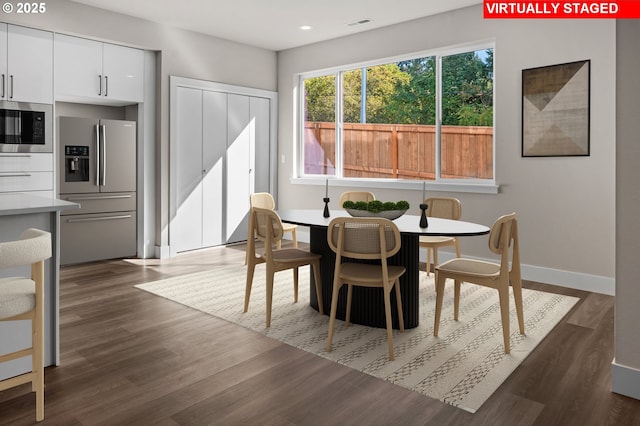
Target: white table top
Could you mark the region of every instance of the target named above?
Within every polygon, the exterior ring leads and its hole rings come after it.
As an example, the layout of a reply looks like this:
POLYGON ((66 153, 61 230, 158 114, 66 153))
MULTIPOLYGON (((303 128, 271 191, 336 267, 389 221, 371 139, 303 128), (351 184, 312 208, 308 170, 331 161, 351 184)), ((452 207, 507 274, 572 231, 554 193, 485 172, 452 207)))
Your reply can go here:
MULTIPOLYGON (((429 217, 427 229, 419 227, 420 216, 410 215, 406 214, 392 221, 398 226, 401 233, 407 233, 420 235, 441 236, 465 236, 484 235, 490 233, 490 228, 484 225, 457 220, 453 220, 429 217)), ((306 226, 323 226, 327 227, 332 219, 338 217, 352 217, 344 210, 330 210, 330 218, 324 218, 322 209, 314 210, 316 209, 279 209, 277 212, 283 222, 306 226)))

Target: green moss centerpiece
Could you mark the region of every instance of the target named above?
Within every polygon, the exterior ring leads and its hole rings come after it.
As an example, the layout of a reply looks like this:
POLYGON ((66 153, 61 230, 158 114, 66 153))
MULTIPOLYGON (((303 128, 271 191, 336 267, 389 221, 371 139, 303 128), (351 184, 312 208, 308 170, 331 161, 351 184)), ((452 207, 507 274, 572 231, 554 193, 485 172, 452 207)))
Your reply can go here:
POLYGON ((342 206, 352 217, 382 217, 391 220, 393 220, 403 215, 408 210, 410 206, 408 202, 403 200, 396 202, 383 202, 379 200, 375 200, 367 202, 361 201, 356 202, 352 201, 345 201, 342 206))

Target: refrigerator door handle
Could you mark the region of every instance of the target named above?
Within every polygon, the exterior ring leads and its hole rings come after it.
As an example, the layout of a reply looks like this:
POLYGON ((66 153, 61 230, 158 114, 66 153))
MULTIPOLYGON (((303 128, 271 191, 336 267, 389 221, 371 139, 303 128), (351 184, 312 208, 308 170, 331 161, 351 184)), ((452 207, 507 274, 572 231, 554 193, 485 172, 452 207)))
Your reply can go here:
POLYGON ((100 186, 100 170, 101 160, 100 155, 101 141, 100 136, 99 125, 95 125, 96 137, 96 165, 95 163, 96 169, 96 186, 100 186))
POLYGON ((106 156, 106 146, 107 142, 106 131, 106 127, 105 125, 101 125, 102 131, 102 185, 105 186, 106 184, 106 170, 107 166, 106 161, 107 161, 106 156))

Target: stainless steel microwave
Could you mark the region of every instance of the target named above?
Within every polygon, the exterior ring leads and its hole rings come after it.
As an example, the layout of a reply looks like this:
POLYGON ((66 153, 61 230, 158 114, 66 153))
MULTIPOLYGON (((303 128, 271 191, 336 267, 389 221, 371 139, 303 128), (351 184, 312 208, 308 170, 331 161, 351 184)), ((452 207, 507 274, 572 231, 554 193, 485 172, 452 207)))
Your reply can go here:
POLYGON ((53 152, 52 133, 52 106, 45 104, 28 103, 20 102, 2 101, 0 104, 0 152, 53 152))

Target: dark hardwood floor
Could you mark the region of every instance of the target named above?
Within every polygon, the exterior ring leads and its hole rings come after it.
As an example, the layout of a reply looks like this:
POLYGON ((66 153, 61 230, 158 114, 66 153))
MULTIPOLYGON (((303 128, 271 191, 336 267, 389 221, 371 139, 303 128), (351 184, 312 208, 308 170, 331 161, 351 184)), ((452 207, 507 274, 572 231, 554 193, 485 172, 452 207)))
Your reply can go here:
MULTIPOLYGON (((640 401, 610 393, 613 354, 613 297, 529 282, 525 286, 579 297, 581 301, 478 411, 472 414, 278 342, 235 325, 134 288, 134 284, 201 270, 215 263, 243 264, 244 245, 187 253, 170 260, 117 260, 65 267, 61 270, 61 366, 46 368, 46 404, 44 425, 210 425, 214 424, 319 425, 332 424, 383 425, 640 425, 640 401)), ((35 422, 34 397, 26 385, 0 393, 0 424, 27 425, 35 422)))

